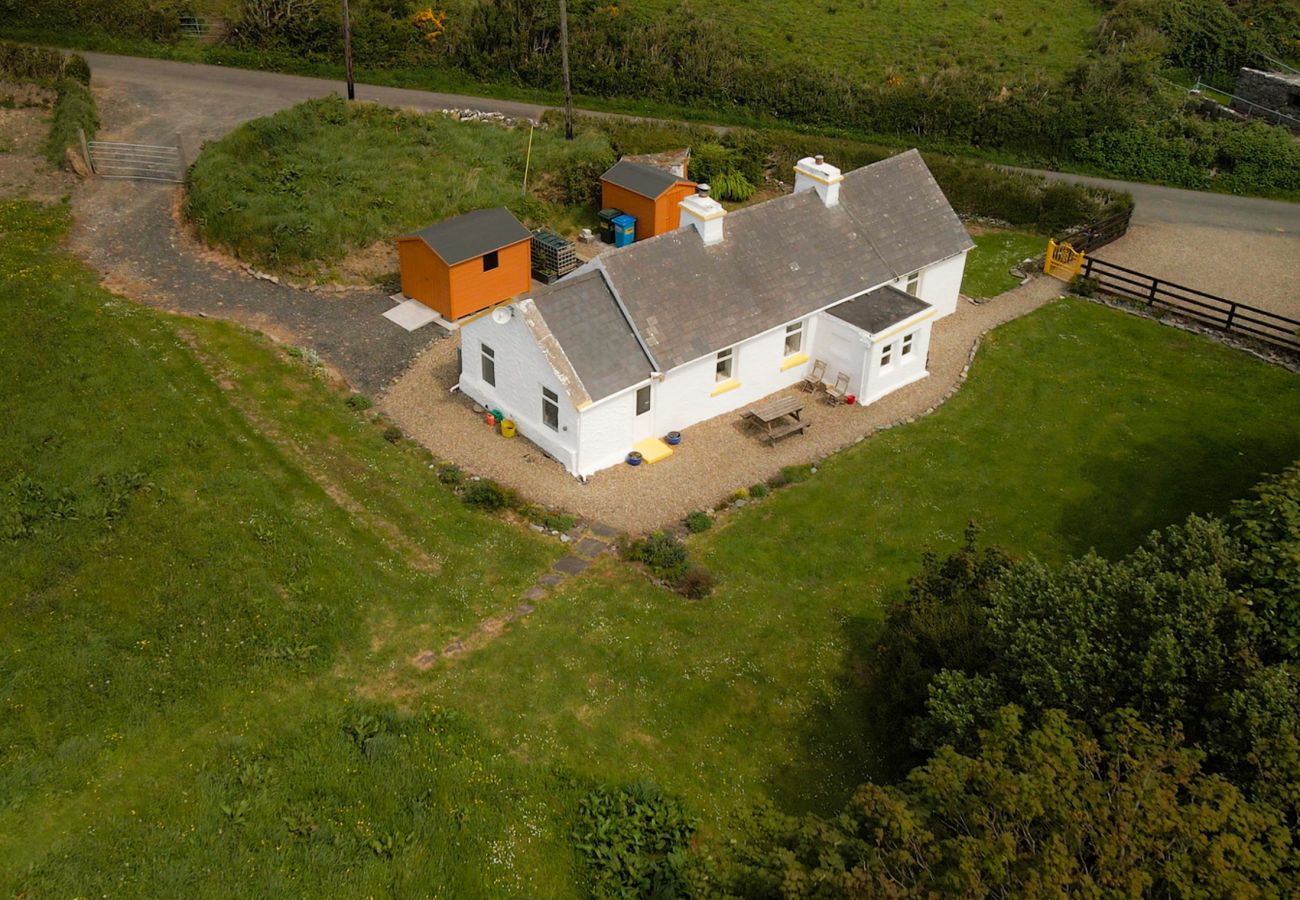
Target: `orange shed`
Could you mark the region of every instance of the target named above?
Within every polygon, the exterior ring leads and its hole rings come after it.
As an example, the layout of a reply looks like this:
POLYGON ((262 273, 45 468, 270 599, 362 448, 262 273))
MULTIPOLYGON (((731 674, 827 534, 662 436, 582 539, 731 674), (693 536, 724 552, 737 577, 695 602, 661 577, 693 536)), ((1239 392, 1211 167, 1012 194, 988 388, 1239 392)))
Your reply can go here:
POLYGON ((530 289, 530 231, 504 207, 474 211, 448 219, 414 233, 397 238, 402 292, 440 313, 447 320, 454 321, 530 289))
POLYGON ((616 208, 636 218, 636 241, 678 229, 680 223, 679 202, 695 193, 695 184, 662 169, 622 159, 601 176, 602 208, 616 208))

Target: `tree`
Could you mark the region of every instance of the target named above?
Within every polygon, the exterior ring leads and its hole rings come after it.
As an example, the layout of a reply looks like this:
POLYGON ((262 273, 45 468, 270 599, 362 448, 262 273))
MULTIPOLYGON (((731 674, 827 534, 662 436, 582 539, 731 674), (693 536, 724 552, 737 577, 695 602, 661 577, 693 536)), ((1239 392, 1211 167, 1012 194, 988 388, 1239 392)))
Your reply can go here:
POLYGON ((1054 709, 1043 716, 1041 726, 1027 731, 1017 707, 1001 708, 971 756, 945 746, 897 787, 863 785, 840 815, 832 819, 798 818, 768 812, 753 819, 748 837, 704 869, 702 890, 748 897, 1061 896, 1277 896, 1297 887, 1282 868, 1291 851, 1290 835, 1278 812, 1253 806, 1231 782, 1201 770, 1199 753, 1182 746, 1177 731, 1164 732, 1145 725, 1131 709, 1110 716, 1098 734, 1054 709))

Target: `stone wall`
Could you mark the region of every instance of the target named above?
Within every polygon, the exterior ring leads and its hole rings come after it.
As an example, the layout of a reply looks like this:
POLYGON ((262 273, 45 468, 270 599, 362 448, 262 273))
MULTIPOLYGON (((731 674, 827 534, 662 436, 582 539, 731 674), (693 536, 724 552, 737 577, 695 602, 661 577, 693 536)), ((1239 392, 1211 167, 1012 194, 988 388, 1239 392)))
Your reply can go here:
POLYGON ((1240 72, 1237 80, 1231 107, 1239 112, 1289 127, 1300 134, 1300 74, 1268 72, 1243 67, 1240 72))

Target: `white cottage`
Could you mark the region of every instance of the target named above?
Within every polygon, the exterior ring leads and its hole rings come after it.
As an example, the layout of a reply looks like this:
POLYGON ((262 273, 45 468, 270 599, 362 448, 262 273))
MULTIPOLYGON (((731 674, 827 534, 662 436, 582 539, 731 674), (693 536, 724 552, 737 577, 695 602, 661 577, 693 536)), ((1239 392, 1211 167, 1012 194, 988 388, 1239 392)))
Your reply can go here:
POLYGON ((843 174, 818 156, 798 162, 794 193, 727 214, 705 189, 680 203, 682 228, 602 255, 534 296, 499 306, 460 328, 462 355, 461 390, 485 406, 502 410, 524 434, 578 477, 618 464, 638 444, 748 405, 801 381, 816 360, 825 360, 827 381, 844 372, 860 405, 924 377, 932 322, 955 311, 966 255, 974 245, 916 150, 843 174))

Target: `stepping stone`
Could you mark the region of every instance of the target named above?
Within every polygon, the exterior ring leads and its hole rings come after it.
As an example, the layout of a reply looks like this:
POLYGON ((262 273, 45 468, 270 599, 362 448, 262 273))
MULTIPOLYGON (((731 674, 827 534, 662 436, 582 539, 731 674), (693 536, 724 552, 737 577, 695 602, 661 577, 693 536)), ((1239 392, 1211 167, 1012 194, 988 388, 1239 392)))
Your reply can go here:
POLYGON ((619 533, 618 529, 612 527, 601 523, 592 523, 589 528, 590 532, 596 536, 611 540, 617 537, 619 533))
POLYGON ((511 621, 515 621, 532 613, 535 608, 532 604, 525 602, 515 607, 510 616, 511 621))
POLYGON ((554 570, 569 575, 576 575, 580 574, 590 566, 590 561, 577 556, 570 555, 562 558, 554 564, 554 570))
POLYGON ((565 576, 564 574, 552 571, 545 574, 538 579, 538 584, 550 587, 558 585, 564 580, 565 576))
POLYGON ((535 585, 524 592, 523 599, 527 601, 535 601, 543 599, 548 594, 544 587, 535 585))
POLYGON ((413 660, 415 666, 421 669, 427 669, 433 666, 437 659, 437 652, 430 650, 423 650, 413 660))
POLYGON ((585 537, 575 544, 574 550, 577 554, 584 557, 593 557, 608 549, 608 545, 605 543, 590 537, 585 537))
POLYGON ((455 640, 443 649, 442 654, 444 657, 456 655, 464 650, 464 646, 461 640, 455 640))

